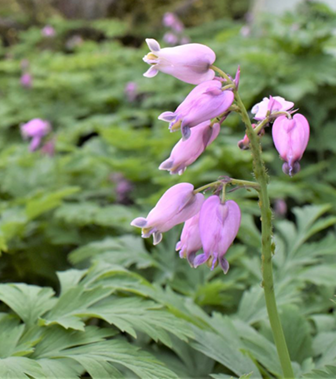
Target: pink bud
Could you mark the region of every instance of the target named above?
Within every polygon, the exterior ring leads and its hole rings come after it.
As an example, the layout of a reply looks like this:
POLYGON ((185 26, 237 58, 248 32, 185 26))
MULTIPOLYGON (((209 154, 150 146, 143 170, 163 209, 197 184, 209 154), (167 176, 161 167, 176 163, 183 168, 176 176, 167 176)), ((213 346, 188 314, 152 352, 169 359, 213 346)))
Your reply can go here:
POLYGON ((51 128, 50 123, 41 119, 33 119, 27 123, 22 125, 21 128, 21 133, 24 139, 31 138, 32 138, 32 140, 30 146, 30 151, 34 151, 38 148, 43 137, 47 135, 51 130, 51 128))
POLYGON ((229 265, 224 256, 230 246, 233 242, 239 230, 241 219, 241 212, 237 203, 232 200, 227 201, 222 205, 218 196, 212 195, 204 203, 201 209, 199 223, 199 229, 204 253, 197 256, 192 263, 194 267, 196 267, 206 262, 210 265, 212 271, 219 262, 225 274, 229 269, 229 265))
POLYGON ((180 258, 186 258, 191 265, 195 258, 197 252, 202 248, 202 244, 200 235, 199 230, 199 219, 200 213, 197 213, 196 215, 185 222, 182 232, 180 240, 176 246, 176 250, 179 251, 180 258))
POLYGON ((274 123, 272 133, 275 146, 280 155, 281 159, 285 161, 283 165, 283 171, 291 176, 300 170, 300 166, 299 162, 307 146, 310 133, 309 125, 307 120, 302 114, 295 114, 293 118, 289 119, 284 116, 278 117, 274 123))
POLYGON ((266 96, 263 100, 263 101, 253 106, 252 111, 251 109, 252 114, 255 114, 254 119, 260 121, 266 118, 267 112, 269 109, 272 112, 286 111, 290 109, 294 106, 293 102, 286 101, 284 98, 278 96, 272 97, 271 95, 269 100, 266 96))
POLYGON ((20 79, 20 84, 23 86, 21 87, 27 88, 31 88, 32 86, 32 77, 29 73, 26 73, 22 74, 22 75, 20 79))
POLYGON ((184 139, 190 138, 190 128, 216 117, 227 111, 234 99, 234 94, 231 90, 222 91, 222 85, 220 81, 216 80, 212 80, 201 83, 193 89, 182 103, 178 107, 175 112, 164 112, 158 117, 159 119, 170 123, 169 128, 172 132, 180 128, 184 139))
POLYGON ((166 191, 155 206, 148 215, 147 218, 139 217, 132 221, 131 225, 142 228, 142 237, 147 238, 153 234, 154 245, 158 244, 162 239, 162 233, 167 231, 176 225, 184 222, 198 213, 204 200, 204 196, 200 193, 194 194, 194 188, 192 184, 188 183, 179 183, 166 191))
POLYGON ((217 137, 220 131, 220 126, 217 122, 211 128, 209 120, 192 128, 190 137, 186 140, 181 139, 174 147, 169 158, 162 163, 159 167, 160 170, 166 170, 173 174, 178 173, 180 176, 186 169, 190 165, 203 153, 207 146, 211 144, 217 137))
POLYGON ((146 39, 146 42, 151 52, 142 59, 151 66, 144 76, 149 77, 154 77, 159 71, 173 76, 182 81, 193 84, 198 84, 214 78, 215 72, 209 67, 214 63, 216 56, 214 52, 207 46, 200 44, 187 44, 179 46, 161 49, 159 43, 153 39, 146 39))

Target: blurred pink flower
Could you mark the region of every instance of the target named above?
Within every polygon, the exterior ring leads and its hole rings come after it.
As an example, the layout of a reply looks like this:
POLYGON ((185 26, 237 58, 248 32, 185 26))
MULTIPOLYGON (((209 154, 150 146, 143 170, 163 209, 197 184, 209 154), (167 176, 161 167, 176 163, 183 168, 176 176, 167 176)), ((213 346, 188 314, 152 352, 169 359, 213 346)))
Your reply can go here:
POLYGON ((47 135, 51 130, 51 126, 49 122, 36 118, 38 119, 33 119, 30 121, 26 123, 21 126, 21 133, 24 139, 26 139, 31 138, 31 142, 29 147, 30 151, 35 151, 39 146, 41 142, 43 137, 47 135))
POLYGON ((23 73, 20 79, 20 83, 22 87, 27 88, 31 88, 32 86, 32 78, 31 74, 27 73, 23 73))
POLYGON ((54 28, 50 25, 47 25, 43 28, 42 28, 41 32, 44 37, 54 37, 56 34, 56 32, 54 28))

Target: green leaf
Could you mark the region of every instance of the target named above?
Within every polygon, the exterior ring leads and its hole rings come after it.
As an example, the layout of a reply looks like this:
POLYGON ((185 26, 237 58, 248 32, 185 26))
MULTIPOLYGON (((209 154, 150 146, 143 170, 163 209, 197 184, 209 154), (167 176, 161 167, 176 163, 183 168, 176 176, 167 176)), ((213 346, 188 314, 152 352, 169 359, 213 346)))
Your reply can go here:
POLYGON ((46 194, 44 193, 37 195, 32 199, 27 201, 26 208, 26 214, 29 219, 33 219, 42 214, 58 206, 62 203, 62 200, 68 196, 78 192, 81 189, 78 187, 69 187, 64 189, 46 194))
POLYGON ((42 315, 52 308, 55 303, 55 299, 52 298, 54 291, 50 288, 42 288, 37 286, 22 284, 0 284, 0 299, 5 303, 28 325, 30 325, 35 322, 42 315))

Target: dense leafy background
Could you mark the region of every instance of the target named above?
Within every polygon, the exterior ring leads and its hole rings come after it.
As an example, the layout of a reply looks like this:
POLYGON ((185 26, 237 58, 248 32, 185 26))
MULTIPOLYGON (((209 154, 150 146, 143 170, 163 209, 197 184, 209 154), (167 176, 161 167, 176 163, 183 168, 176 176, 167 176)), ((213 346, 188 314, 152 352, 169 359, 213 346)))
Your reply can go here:
MULTIPOLYGON (((0 50, 0 191, 1 299, 0 331, 0 378, 108 378, 112 377, 181 378, 280 377, 281 372, 270 330, 261 288, 259 214, 254 194, 243 190, 229 194, 240 203, 243 213, 242 225, 236 242, 227 255, 231 268, 225 277, 219 267, 212 272, 206 267, 191 270, 185 260, 180 260, 174 250, 180 228, 167 233, 159 246, 153 248, 150 241, 143 241, 128 223, 139 214, 144 215, 168 187, 180 181, 187 181, 199 186, 224 175, 251 180, 251 154, 237 149, 237 141, 244 136, 244 128, 236 116, 228 117, 218 139, 182 177, 173 177, 157 169, 179 137, 179 133, 171 134, 157 117, 162 111, 174 109, 192 87, 162 74, 150 80, 141 75, 147 68, 141 59, 147 50, 142 41, 149 34, 161 42, 164 31, 156 21, 135 30, 129 19, 101 19, 89 22, 65 20, 55 17, 47 21, 57 30, 54 38, 43 38, 39 24, 17 32, 14 43, 4 43, 0 50), (37 117, 48 119, 52 123, 56 152, 53 158, 38 151, 30 153, 20 134, 20 124, 37 117), (27 58, 34 86, 30 89, 20 86, 21 62, 27 58), (131 81, 137 84, 137 98, 130 102, 125 94, 125 84, 131 81), (125 182, 127 191, 121 194, 120 189, 125 182)), ((188 28, 186 33, 192 41, 207 44, 217 52, 217 65, 232 75, 241 66, 240 94, 248 108, 270 94, 283 96, 293 101, 311 124, 311 138, 298 175, 291 179, 282 174, 281 164, 268 132, 264 139, 264 155, 271 177, 270 190, 274 213, 276 252, 274 259, 277 297, 291 357, 297 377, 314 378, 334 378, 336 374, 336 330, 333 298, 335 290, 336 258, 336 189, 335 153, 336 97, 336 15, 322 5, 310 4, 280 18, 262 18, 251 27, 247 36, 242 22, 223 18, 188 28)))

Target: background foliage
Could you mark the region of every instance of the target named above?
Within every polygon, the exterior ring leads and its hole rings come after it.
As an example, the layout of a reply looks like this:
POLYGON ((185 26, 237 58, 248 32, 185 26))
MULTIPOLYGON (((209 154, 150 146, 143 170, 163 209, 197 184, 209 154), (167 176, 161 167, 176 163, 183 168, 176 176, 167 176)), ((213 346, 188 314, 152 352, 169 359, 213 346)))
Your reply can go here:
MULTIPOLYGON (((238 118, 229 116, 218 139, 182 177, 173 177, 157 169, 180 136, 169 133, 157 117, 161 112, 175 108, 193 87, 161 74, 151 80, 141 77, 147 66, 140 60, 147 50, 142 42, 148 35, 161 41, 164 31, 157 20, 136 29, 126 10, 124 19, 66 20, 54 14, 48 21, 56 30, 55 38, 42 37, 39 20, 17 30, 12 40, 5 39, 0 51, 0 191, 1 299, 0 337, 0 376, 11 378, 108 378, 112 377, 181 378, 280 377, 281 371, 269 327, 261 286, 260 259, 259 212, 254 194, 241 190, 230 194, 242 207, 243 219, 238 239, 227 255, 231 268, 225 278, 218 267, 211 273, 206 266, 193 270, 174 251, 180 228, 165 234, 162 244, 154 248, 150 241, 143 241, 129 223, 136 215, 145 214, 167 188, 182 180, 198 186, 224 175, 250 180, 251 176, 251 154, 237 149, 237 141, 243 137, 244 129, 238 118), (52 158, 41 151, 30 153, 20 134, 20 124, 37 117, 51 121, 56 150, 52 158), (33 79, 32 89, 23 88, 20 84, 23 59, 30 61, 28 69, 33 79), (125 84, 134 81, 137 87, 136 99, 131 102, 125 93, 125 84)), ((271 177, 270 190, 274 211, 276 253, 274 258, 277 296, 286 337, 297 377, 314 378, 334 378, 336 374, 336 329, 333 297, 335 291, 336 251, 335 131, 336 65, 335 14, 321 4, 308 3, 293 13, 277 18, 264 17, 252 25, 228 18, 211 19, 211 10, 201 25, 191 17, 185 33, 191 40, 209 45, 217 54, 217 65, 232 75, 241 66, 240 92, 248 108, 266 96, 279 95, 293 101, 310 122, 311 138, 298 175, 290 179, 281 173, 281 164, 268 133, 264 138, 264 154, 271 177)))

